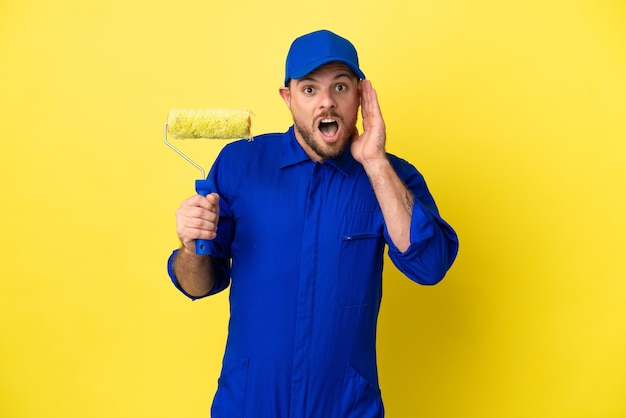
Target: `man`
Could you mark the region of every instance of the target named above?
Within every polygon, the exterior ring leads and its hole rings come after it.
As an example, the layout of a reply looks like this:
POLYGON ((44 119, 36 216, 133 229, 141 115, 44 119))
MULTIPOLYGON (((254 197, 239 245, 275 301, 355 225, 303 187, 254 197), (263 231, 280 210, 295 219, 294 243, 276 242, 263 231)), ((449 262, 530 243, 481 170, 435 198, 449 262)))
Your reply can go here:
POLYGON ((406 276, 423 285, 439 283, 454 260, 459 246, 454 230, 441 218, 421 175, 409 163, 385 152, 385 126, 374 89, 359 67, 357 52, 349 41, 325 29, 305 35, 293 41, 287 57, 285 83, 279 92, 293 116, 294 124, 285 134, 269 134, 227 145, 217 158, 209 174, 216 192, 186 199, 177 211, 177 232, 183 246, 171 255, 168 267, 173 283, 192 300, 214 294, 230 286, 230 316, 228 340, 212 409, 213 417, 295 418, 318 417, 384 417, 376 363, 376 325, 381 299, 383 258, 386 243, 391 260, 406 276), (194 241, 200 238, 211 240, 211 255, 196 255, 194 241), (356 128, 357 113, 361 105, 363 133, 356 128))

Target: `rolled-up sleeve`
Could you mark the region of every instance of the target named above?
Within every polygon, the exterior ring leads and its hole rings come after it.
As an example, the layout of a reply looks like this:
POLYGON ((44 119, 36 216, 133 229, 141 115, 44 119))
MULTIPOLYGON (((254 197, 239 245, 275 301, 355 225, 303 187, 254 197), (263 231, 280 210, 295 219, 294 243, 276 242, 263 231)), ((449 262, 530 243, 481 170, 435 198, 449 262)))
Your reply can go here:
POLYGON ((384 232, 386 241, 389 247, 388 253, 391 260, 400 271, 412 280, 422 285, 433 285, 441 281, 453 263, 458 252, 459 244, 457 234, 449 224, 441 218, 433 198, 429 191, 422 175, 410 164, 400 158, 392 158, 391 161, 397 173, 414 195, 410 232, 410 246, 406 251, 402 252, 394 245, 385 226, 384 232))
POLYGON ((175 275, 173 267, 173 263, 176 256, 180 249, 175 249, 167 260, 167 270, 171 281, 177 289, 190 299, 195 300, 203 298, 220 292, 226 289, 230 283, 230 276, 228 263, 222 258, 212 258, 215 272, 215 283, 213 289, 205 295, 201 296, 194 296, 189 294, 182 288, 175 275))

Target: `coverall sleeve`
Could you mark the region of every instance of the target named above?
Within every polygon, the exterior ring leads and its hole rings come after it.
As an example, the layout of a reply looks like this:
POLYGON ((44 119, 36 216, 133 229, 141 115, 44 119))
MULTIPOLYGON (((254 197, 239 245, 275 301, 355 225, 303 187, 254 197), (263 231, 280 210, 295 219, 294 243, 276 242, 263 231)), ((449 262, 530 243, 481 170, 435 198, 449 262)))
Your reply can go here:
POLYGON ((390 160, 395 170, 414 196, 414 202, 410 229, 410 246, 406 251, 402 252, 394 245, 385 226, 384 233, 389 249, 388 254, 395 266, 410 279, 420 284, 427 285, 433 285, 442 280, 454 261, 458 252, 459 244, 457 234, 449 224, 441 218, 433 197, 429 191, 422 175, 409 163, 397 157, 390 156, 390 160))

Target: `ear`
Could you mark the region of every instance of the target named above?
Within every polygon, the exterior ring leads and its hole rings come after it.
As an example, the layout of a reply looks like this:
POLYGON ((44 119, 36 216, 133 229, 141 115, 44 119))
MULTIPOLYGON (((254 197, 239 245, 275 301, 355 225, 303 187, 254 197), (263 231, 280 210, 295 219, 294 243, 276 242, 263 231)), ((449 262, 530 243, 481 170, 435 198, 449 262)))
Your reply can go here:
POLYGON ((279 89, 279 93, 289 109, 290 109, 290 105, 291 99, 290 89, 287 87, 280 87, 279 89))

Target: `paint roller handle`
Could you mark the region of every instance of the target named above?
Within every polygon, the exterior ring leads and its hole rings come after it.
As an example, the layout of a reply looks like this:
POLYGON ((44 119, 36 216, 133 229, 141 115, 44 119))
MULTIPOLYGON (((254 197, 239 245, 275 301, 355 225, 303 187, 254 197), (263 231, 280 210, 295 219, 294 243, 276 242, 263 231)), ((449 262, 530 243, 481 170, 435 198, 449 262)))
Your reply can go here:
MULTIPOLYGON (((205 179, 198 179, 195 183, 196 192, 202 196, 206 196, 212 192, 212 181, 205 179)), ((196 239, 196 254, 202 255, 206 255, 210 254, 209 250, 210 246, 210 241, 203 239, 196 239)))

